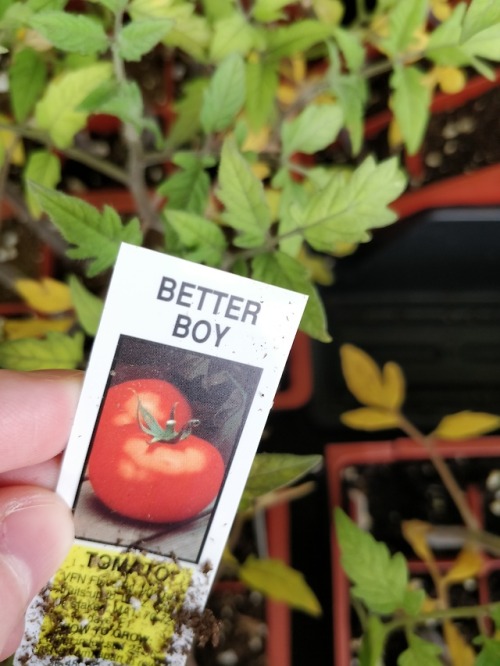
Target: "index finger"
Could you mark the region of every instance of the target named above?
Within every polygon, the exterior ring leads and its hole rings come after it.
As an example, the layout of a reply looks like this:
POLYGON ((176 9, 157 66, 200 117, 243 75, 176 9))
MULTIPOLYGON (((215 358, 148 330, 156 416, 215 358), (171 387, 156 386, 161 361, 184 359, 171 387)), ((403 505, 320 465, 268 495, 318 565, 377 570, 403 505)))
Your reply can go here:
POLYGON ((62 451, 66 444, 72 424, 81 387, 82 373, 75 371, 44 371, 20 373, 7 370, 0 370, 0 472, 26 467, 50 459, 62 451))

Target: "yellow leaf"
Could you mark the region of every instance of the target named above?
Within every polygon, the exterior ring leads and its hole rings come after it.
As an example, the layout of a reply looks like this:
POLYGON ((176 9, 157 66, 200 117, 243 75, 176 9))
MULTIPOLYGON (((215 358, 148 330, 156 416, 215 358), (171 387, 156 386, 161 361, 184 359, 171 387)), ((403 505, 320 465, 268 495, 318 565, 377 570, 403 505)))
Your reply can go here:
POLYGON ((466 74, 459 67, 445 66, 436 66, 434 69, 434 76, 440 88, 444 93, 451 94, 457 93, 463 90, 467 82, 466 74))
POLYGON ((461 583, 469 578, 473 578, 479 574, 482 569, 483 564, 483 560, 480 553, 476 549, 469 546, 464 546, 457 558, 452 566, 442 579, 448 584, 461 583))
POLYGON ((251 171, 259 180, 263 180, 268 177, 270 173, 270 168, 265 162, 259 161, 250 165, 251 171))
POLYGON ((340 350, 342 369, 345 380, 350 391, 361 403, 371 406, 385 408, 389 410, 393 410, 399 407, 404 398, 404 381, 402 372, 398 365, 391 362, 387 364, 381 372, 374 360, 365 352, 351 344, 343 344, 340 350))
POLYGON ((271 218, 274 222, 278 219, 279 215, 281 196, 281 191, 270 188, 265 188, 265 197, 271 212, 271 218))
POLYGON ((422 613, 430 613, 436 610, 438 605, 437 600, 430 597, 426 595, 424 598, 420 611, 422 613))
POLYGON ((344 4, 338 0, 312 0, 313 8, 317 16, 322 22, 337 25, 340 23, 344 14, 344 4))
POLYGON ((432 434, 436 438, 448 440, 461 440, 482 435, 493 431, 500 428, 500 416, 487 413, 469 411, 465 410, 454 414, 443 417, 436 429, 432 434))
POLYGON ((53 314, 63 312, 72 309, 71 293, 69 287, 65 284, 51 278, 43 278, 39 281, 28 279, 20 279, 15 282, 15 288, 28 306, 39 312, 47 314, 53 314))
POLYGON ((370 31, 376 35, 377 37, 384 38, 388 37, 389 33, 389 19, 387 14, 378 14, 380 15, 375 15, 370 25, 370 31))
POLYGON ((357 243, 348 242, 344 241, 340 241, 334 244, 334 248, 332 252, 332 256, 340 258, 352 254, 356 251, 358 247, 357 243))
MULTIPOLYGON (((11 164, 18 166, 22 166, 25 161, 24 147, 22 142, 15 132, 7 129, 0 129, 0 144, 3 148, 6 156, 11 164)), ((4 125, 12 124, 10 119, 6 116, 0 114, 0 123, 4 125)))
POLYGON ((333 282, 333 265, 331 259, 326 256, 309 254, 303 245, 297 257, 298 261, 308 270, 310 276, 315 283, 324 286, 330 286, 333 282))
POLYGON ((394 117, 389 124, 388 133, 388 143, 391 149, 395 149, 400 147, 403 143, 403 138, 400 127, 396 119, 394 117))
POLYGON ((304 81, 306 77, 306 62, 304 56, 301 54, 296 54, 290 58, 292 70, 292 80, 297 83, 300 83, 304 81))
POLYGON ((402 522, 402 532, 405 539, 411 546, 418 557, 425 562, 433 562, 435 558, 427 542, 427 535, 432 528, 432 525, 423 521, 417 520, 408 520, 402 522))
POLYGON ((451 666, 472 666, 475 664, 476 656, 475 652, 472 648, 466 641, 454 623, 449 620, 445 620, 444 625, 444 636, 446 644, 448 648, 449 654, 451 661, 451 666))
POLYGON ((371 431, 396 428, 399 427, 399 422, 398 415, 388 410, 372 407, 365 407, 345 412, 340 416, 341 422, 345 425, 349 427, 361 430, 371 431))
POLYGON ((287 83, 281 83, 278 88, 277 93, 277 97, 278 101, 284 105, 290 105, 295 102, 298 96, 298 92, 295 87, 287 83))
POLYGON ((404 375, 400 366, 393 362, 387 362, 382 369, 383 381, 385 389, 387 402, 385 406, 396 410, 400 408, 404 401, 405 397, 405 380, 404 375))
POLYGON ((257 558, 250 555, 241 566, 239 573, 241 580, 250 587, 259 591, 275 600, 284 602, 292 607, 306 612, 314 616, 321 616, 321 607, 314 593, 306 582, 302 574, 288 566, 280 560, 276 559, 257 558))
POLYGON ((250 131, 245 140, 241 148, 243 152, 247 151, 256 152, 261 152, 265 150, 268 145, 270 133, 270 126, 264 126, 259 130, 254 132, 250 131))
POLYGON ((430 3, 433 16, 440 21, 444 21, 451 15, 452 9, 447 0, 431 0, 430 3))
POLYGON ((74 319, 69 317, 54 319, 40 319, 35 317, 28 319, 14 319, 6 320, 3 327, 6 340, 14 340, 35 337, 44 337, 48 331, 55 331, 63 333, 68 332, 74 323, 74 319))

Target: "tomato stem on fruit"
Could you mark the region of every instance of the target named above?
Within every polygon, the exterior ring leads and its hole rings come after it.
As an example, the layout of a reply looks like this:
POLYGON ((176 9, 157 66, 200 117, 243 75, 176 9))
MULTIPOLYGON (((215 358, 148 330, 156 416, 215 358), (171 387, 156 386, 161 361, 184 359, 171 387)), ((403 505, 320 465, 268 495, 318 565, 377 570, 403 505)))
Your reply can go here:
POLYGON ((148 444, 154 444, 160 442, 174 444, 187 438, 191 433, 194 427, 198 426, 200 422, 198 419, 191 419, 179 430, 175 429, 177 424, 175 417, 175 413, 178 403, 173 404, 171 410, 170 415, 163 429, 154 416, 145 408, 138 395, 137 397, 138 402, 137 413, 137 418, 139 426, 144 433, 153 436, 148 444))

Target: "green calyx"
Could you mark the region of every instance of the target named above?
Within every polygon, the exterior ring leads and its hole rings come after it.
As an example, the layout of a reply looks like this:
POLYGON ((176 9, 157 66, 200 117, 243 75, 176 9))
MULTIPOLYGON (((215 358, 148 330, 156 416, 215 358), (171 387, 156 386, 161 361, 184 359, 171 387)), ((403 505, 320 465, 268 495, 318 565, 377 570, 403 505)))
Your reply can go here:
POLYGON ((176 424, 175 413, 177 406, 175 402, 172 407, 169 418, 166 422, 163 429, 156 419, 143 405, 138 397, 137 417, 139 426, 144 433, 152 436, 152 439, 147 443, 152 444, 160 442, 174 444, 187 438, 191 433, 193 428, 199 425, 199 419, 191 419, 181 428, 177 431, 176 424))

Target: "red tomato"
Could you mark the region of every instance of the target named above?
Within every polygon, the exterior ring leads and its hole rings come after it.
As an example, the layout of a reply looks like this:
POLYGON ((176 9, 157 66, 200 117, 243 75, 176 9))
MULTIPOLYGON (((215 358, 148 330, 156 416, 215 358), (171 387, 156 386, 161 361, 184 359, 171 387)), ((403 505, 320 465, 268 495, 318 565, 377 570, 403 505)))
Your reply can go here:
POLYGON ((224 474, 224 464, 220 453, 213 445, 183 429, 190 424, 191 410, 187 400, 177 388, 167 382, 151 379, 127 381, 112 387, 108 392, 95 435, 88 468, 89 480, 97 497, 110 509, 130 518, 151 522, 177 522, 193 518, 214 500, 220 488, 224 474), (168 424, 175 403, 175 423, 168 424))

